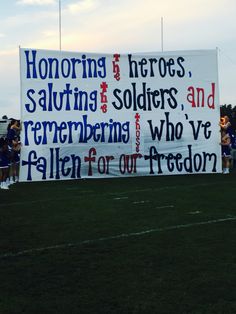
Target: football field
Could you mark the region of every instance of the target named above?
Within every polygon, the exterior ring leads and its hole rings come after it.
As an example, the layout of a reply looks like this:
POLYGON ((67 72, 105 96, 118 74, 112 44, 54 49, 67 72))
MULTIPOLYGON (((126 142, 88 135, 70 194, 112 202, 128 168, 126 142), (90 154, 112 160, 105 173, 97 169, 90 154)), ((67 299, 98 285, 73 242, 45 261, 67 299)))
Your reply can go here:
POLYGON ((236 314, 236 172, 230 174, 166 176, 48 182, 38 183, 17 183, 8 190, 0 190, 0 213, 1 217, 0 236, 0 314, 26 313, 31 314, 63 313, 95 314, 236 314))

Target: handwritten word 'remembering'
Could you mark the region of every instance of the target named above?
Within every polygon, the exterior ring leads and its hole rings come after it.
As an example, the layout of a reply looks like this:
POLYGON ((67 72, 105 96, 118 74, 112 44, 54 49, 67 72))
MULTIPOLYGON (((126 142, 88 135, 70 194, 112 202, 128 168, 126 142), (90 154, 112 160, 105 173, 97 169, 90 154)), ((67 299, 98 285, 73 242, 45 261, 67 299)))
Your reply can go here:
POLYGON ((90 140, 96 143, 128 143, 130 139, 130 121, 121 122, 115 121, 111 119, 107 122, 94 123, 94 124, 89 123, 87 115, 83 115, 81 121, 69 121, 65 122, 49 121, 39 121, 35 122, 30 120, 23 122, 25 133, 24 145, 29 146, 33 144, 38 145, 46 145, 51 142, 54 144, 61 143, 59 144, 86 143, 90 141, 90 140))

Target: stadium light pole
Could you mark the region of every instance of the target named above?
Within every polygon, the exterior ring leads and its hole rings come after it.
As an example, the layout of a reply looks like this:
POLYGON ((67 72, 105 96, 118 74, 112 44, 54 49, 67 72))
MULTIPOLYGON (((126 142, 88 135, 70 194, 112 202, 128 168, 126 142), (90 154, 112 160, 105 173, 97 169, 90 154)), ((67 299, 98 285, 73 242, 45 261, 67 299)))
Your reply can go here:
POLYGON ((61 52, 61 0, 59 0, 59 48, 61 52))
POLYGON ((163 46, 163 17, 161 17, 161 47, 162 53, 164 49, 163 46))

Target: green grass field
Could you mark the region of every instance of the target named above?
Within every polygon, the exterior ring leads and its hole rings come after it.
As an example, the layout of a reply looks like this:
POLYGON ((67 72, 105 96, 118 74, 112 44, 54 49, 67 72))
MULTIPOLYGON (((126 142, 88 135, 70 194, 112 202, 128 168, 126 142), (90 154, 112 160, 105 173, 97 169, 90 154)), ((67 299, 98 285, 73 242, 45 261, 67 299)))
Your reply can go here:
POLYGON ((13 186, 9 191, 0 190, 0 212, 1 216, 0 241, 0 314, 26 313, 31 314, 63 313, 95 314, 236 314, 236 173, 229 174, 149 177, 32 183, 20 183, 13 186))

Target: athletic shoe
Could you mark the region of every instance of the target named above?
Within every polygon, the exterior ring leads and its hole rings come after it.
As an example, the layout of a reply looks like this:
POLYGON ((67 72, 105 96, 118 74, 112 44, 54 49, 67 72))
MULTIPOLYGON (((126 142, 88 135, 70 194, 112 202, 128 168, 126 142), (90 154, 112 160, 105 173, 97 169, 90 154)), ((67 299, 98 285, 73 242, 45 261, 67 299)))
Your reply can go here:
POLYGON ((0 187, 3 189, 9 189, 9 188, 6 182, 3 182, 2 186, 0 187))

